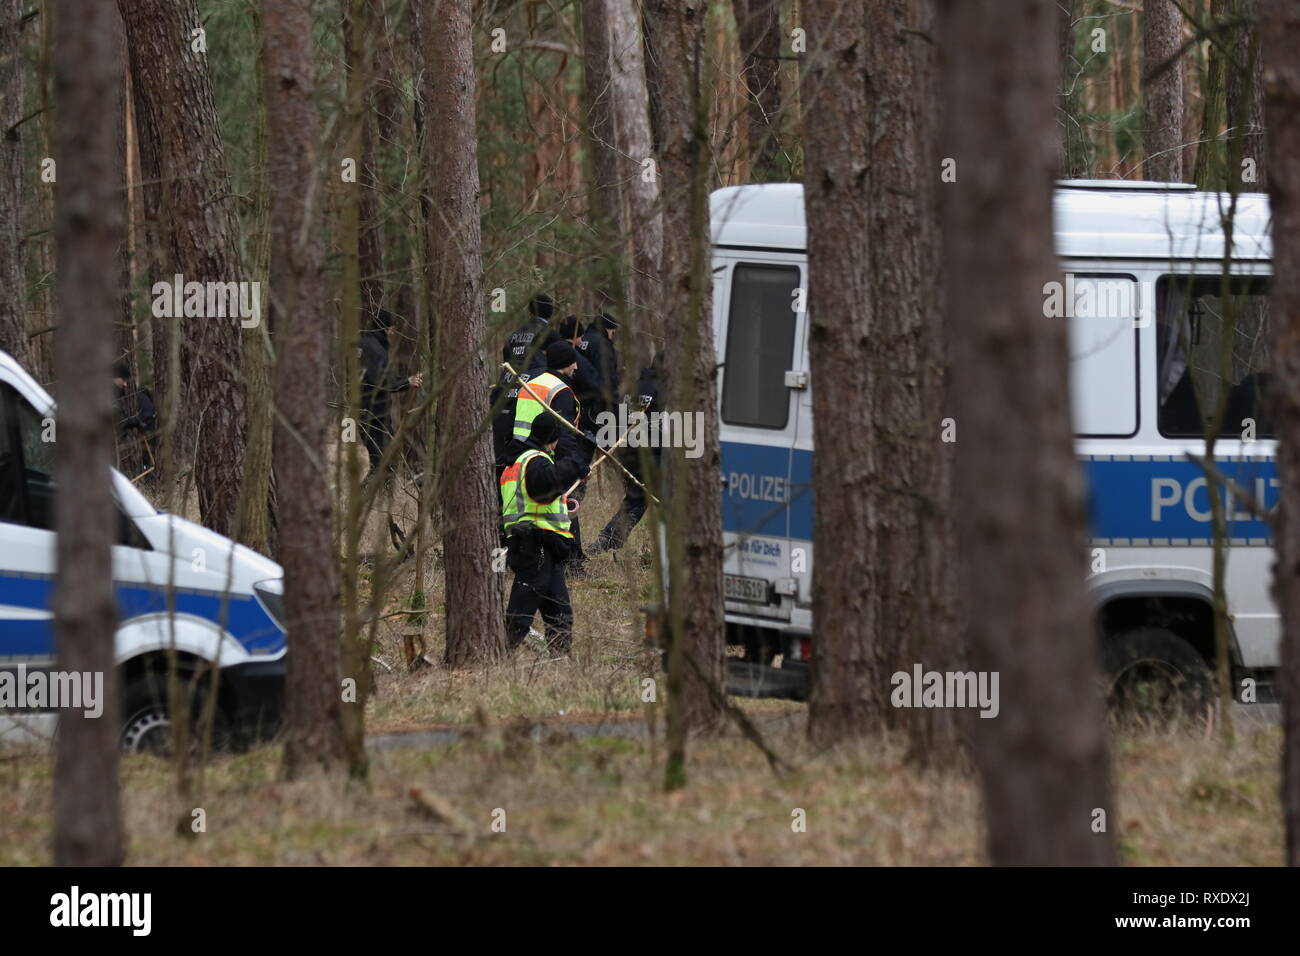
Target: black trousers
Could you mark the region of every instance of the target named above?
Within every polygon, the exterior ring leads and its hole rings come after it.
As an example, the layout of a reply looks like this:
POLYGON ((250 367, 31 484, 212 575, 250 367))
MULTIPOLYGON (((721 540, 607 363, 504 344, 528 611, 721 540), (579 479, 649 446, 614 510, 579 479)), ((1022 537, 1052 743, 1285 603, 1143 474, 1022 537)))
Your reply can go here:
POLYGON ((594 551, 599 552, 622 549, 630 532, 639 522, 647 510, 647 502, 644 492, 629 483, 621 508, 610 520, 600 533, 594 551))
POLYGON ((553 652, 569 653, 572 641, 572 609, 564 575, 564 555, 557 556, 555 544, 548 546, 547 533, 523 531, 509 536, 507 547, 507 567, 515 574, 506 611, 508 645, 515 649, 527 636, 535 614, 540 611, 544 622, 547 642, 553 652))
POLYGON ((367 477, 376 471, 385 449, 391 436, 386 424, 364 416, 360 429, 363 443, 367 451, 370 467, 367 477))
MULTIPOLYGON (((622 549, 631 531, 643 517, 647 509, 647 499, 645 490, 624 476, 625 495, 619 511, 613 516, 600 533, 592 552, 599 552, 622 549)), ((630 449, 628 454, 621 459, 626 467, 639 478, 641 477, 639 453, 630 449)), ((660 462, 660 449, 653 449, 652 459, 657 469, 660 462)))

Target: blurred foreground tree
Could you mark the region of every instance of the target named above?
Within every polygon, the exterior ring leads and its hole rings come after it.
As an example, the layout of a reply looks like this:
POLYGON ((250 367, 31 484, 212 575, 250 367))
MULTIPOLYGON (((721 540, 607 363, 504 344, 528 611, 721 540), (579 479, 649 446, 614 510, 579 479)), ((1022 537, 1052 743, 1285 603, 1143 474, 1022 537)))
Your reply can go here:
POLYGON ((966 620, 972 666, 999 678, 1000 712, 995 719, 974 719, 973 746, 983 781, 990 856, 995 864, 1113 864, 1115 811, 1111 799, 1096 644, 1084 588, 1084 508, 1070 422, 1066 324, 1044 318, 1043 284, 1061 278, 1053 249, 1052 196, 1057 163, 1052 94, 1059 72, 1055 6, 1031 0, 942 0, 944 80, 955 180, 945 188, 945 262, 950 301, 963 305, 947 322, 956 442, 954 488, 971 490, 956 510, 963 606, 980 609, 966 620))
POLYGON ((1281 486, 1276 531, 1277 555, 1274 592, 1283 623, 1280 681, 1284 728, 1282 802, 1286 831, 1286 863, 1300 867, 1300 6, 1291 0, 1260 0, 1264 83, 1268 128, 1268 149, 1273 245, 1272 313, 1274 330, 1274 401, 1279 441, 1277 465, 1281 486))
POLYGON ((274 394, 278 414, 274 435, 275 471, 283 489, 280 559, 285 571, 284 615, 292 650, 287 659, 284 771, 291 778, 314 766, 331 769, 343 759, 337 559, 333 543, 333 499, 326 453, 331 420, 327 399, 331 324, 326 306, 323 274, 322 193, 320 122, 316 103, 312 51, 312 0, 262 0, 263 66, 267 116, 272 242, 270 278, 270 312, 275 345, 274 394))
POLYGON ((103 681, 103 711, 93 719, 74 707, 59 712, 54 785, 54 861, 61 866, 119 866, 126 856, 118 774, 118 693, 114 651, 116 620, 111 554, 117 515, 111 484, 113 440, 111 368, 120 298, 114 265, 125 231, 119 183, 112 173, 118 148, 114 96, 113 7, 60 0, 55 5, 54 65, 56 105, 55 158, 60 176, 55 208, 58 327, 54 342, 59 402, 54 474, 58 493, 55 504, 57 582, 53 598, 54 630, 58 671, 96 676, 103 681))

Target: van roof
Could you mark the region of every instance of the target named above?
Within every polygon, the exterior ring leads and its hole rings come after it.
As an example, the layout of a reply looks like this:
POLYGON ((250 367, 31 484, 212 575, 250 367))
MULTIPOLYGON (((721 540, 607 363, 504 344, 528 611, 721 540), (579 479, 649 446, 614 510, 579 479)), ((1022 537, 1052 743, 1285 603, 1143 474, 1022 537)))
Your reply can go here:
MULTIPOLYGON (((1054 200, 1057 254, 1065 257, 1135 259, 1220 259, 1224 252, 1221 218, 1230 208, 1231 196, 1225 193, 1197 192, 1189 184, 1107 180, 1072 180, 1059 183, 1054 200)), ((802 185, 795 182, 727 187, 711 194, 712 240, 718 246, 805 251, 806 241, 802 185)), ((1234 255, 1241 260, 1267 260, 1271 259, 1270 218, 1267 195, 1255 193, 1239 194, 1234 221, 1234 255)))

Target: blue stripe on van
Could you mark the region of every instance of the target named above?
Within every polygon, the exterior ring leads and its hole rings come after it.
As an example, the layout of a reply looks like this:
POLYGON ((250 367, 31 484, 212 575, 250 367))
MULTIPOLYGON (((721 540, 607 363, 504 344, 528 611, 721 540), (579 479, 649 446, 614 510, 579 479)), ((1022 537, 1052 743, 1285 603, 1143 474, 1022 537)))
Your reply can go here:
MULTIPOLYGON (((1182 456, 1081 456, 1087 484, 1091 533, 1095 543, 1122 546, 1208 546, 1212 537, 1209 496, 1202 467, 1182 456)), ((812 540, 812 451, 736 442, 721 442, 722 470, 728 484, 723 488, 723 528, 725 532, 812 540)), ((1269 511, 1278 501, 1276 465, 1272 458, 1218 458, 1216 468, 1269 511)), ((1234 502, 1227 513, 1227 536, 1234 545, 1269 545, 1272 538, 1270 525, 1234 502)))
MULTIPOLYGON (((1182 456, 1085 456, 1082 462, 1087 479, 1093 543, 1116 545, 1208 545, 1213 537, 1209 493, 1203 468, 1182 456)), ((1278 499, 1275 461, 1266 458, 1240 459, 1219 458, 1216 462, 1217 469, 1266 509, 1273 509, 1278 499)), ((1237 545, 1266 545, 1272 543, 1269 523, 1248 513, 1247 509, 1229 496, 1225 510, 1227 537, 1237 545)))
POLYGON ((811 540, 812 532, 812 488, 811 484, 812 452, 785 447, 734 442, 721 442, 722 473, 728 482, 723 491, 723 528, 726 532, 811 540))
MULTIPOLYGON (((175 611, 216 622, 221 620, 224 606, 226 629, 251 655, 274 655, 285 646, 285 635, 252 596, 231 595, 227 597, 220 592, 179 590, 175 592, 175 611)), ((54 654, 52 620, 39 621, 5 621, 0 632, 0 656, 45 656, 54 654)), ((48 611, 51 607, 54 577, 0 573, 0 605, 48 611)), ((121 621, 147 614, 168 611, 166 589, 119 582, 114 585, 121 621)))

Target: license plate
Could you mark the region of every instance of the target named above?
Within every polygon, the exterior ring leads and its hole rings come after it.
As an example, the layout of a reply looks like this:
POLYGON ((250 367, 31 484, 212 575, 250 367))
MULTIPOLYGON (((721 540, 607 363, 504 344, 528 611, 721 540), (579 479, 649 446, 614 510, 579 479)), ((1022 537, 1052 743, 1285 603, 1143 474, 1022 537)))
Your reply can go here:
POLYGON ((767 603, 768 597, 768 582, 764 579, 732 575, 724 575, 724 595, 726 599, 743 601, 755 603, 767 603))

